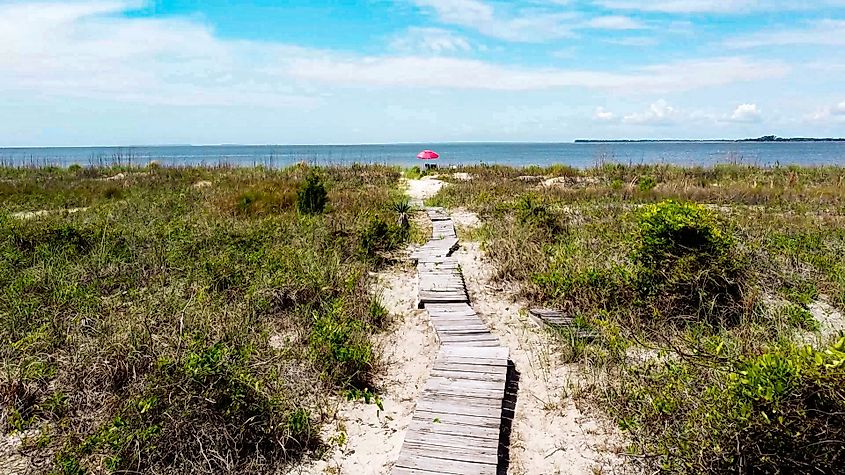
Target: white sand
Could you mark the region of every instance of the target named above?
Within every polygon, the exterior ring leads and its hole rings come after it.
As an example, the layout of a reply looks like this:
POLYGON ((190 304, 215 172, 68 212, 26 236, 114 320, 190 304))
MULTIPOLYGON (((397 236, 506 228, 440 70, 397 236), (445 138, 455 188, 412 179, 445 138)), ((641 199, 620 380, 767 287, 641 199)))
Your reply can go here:
POLYGON ((423 201, 434 196, 446 184, 432 176, 427 176, 417 180, 405 180, 405 184, 408 186, 406 194, 410 197, 412 204, 417 206, 421 205, 423 201))
POLYGON ((0 436, 0 475, 21 475, 35 473, 31 460, 20 452, 24 439, 38 437, 40 431, 34 430, 30 430, 22 433, 0 436))
POLYGON ((72 214, 84 211, 88 209, 88 207, 80 207, 78 208, 74 208, 54 210, 42 210, 26 212, 19 212, 13 213, 9 216, 18 219, 26 220, 45 216, 53 214, 62 214, 60 213, 72 214))
POLYGON ((321 460, 296 469, 293 473, 314 474, 386 474, 398 458, 406 430, 410 423, 413 412, 436 355, 437 345, 434 332, 424 311, 416 310, 417 280, 415 270, 409 269, 393 269, 379 273, 377 292, 381 294, 382 303, 398 321, 398 328, 383 337, 379 344, 383 349, 386 364, 379 384, 384 410, 377 416, 377 406, 341 401, 335 422, 324 432, 324 440, 338 440, 338 435, 345 430, 346 442, 341 446, 337 445, 321 460))
POLYGON ((822 301, 817 301, 812 303, 808 306, 808 310, 819 323, 819 333, 824 343, 829 340, 845 333, 845 317, 840 311, 828 304, 822 301))

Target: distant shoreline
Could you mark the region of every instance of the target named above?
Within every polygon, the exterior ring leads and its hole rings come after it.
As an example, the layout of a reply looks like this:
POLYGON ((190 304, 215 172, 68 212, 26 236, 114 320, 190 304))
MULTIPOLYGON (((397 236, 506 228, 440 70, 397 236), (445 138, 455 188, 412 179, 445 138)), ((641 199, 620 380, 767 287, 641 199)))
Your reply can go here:
POLYGON ((808 142, 845 142, 845 138, 815 138, 801 137, 785 138, 774 136, 765 136, 757 138, 733 139, 703 139, 699 140, 691 139, 609 139, 605 140, 601 139, 576 139, 573 143, 744 143, 748 142, 761 143, 808 142))

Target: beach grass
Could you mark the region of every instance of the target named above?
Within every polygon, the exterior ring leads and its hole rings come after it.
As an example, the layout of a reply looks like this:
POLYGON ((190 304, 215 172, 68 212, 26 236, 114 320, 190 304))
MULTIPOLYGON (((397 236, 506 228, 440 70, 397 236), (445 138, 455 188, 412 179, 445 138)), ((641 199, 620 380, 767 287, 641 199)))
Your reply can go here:
POLYGON ((141 168, 0 169, 0 431, 26 435, 24 450, 41 471, 55 473, 269 473, 321 450, 320 429, 337 398, 369 397, 379 392, 372 382, 383 361, 372 337, 390 327, 390 316, 369 292, 371 274, 408 240, 409 230, 398 225, 393 208, 403 193, 398 189, 399 168, 355 165, 350 167, 266 169, 145 167, 141 168), (326 190, 324 206, 305 213, 298 210, 307 176, 326 190), (70 208, 84 208, 74 214, 61 211, 70 208))
POLYGON ((561 361, 577 364, 583 376, 572 393, 614 421, 627 439, 627 456, 649 470, 670 473, 836 473, 845 461, 845 323, 841 317, 845 304, 845 168, 755 167, 736 165, 690 168, 659 165, 639 166, 607 165, 591 169, 478 166, 454 170, 472 175, 470 180, 441 177, 450 182, 430 203, 448 207, 466 207, 480 215, 484 224, 477 233, 497 270, 496 278, 514 285, 528 305, 556 308, 575 318, 574 327, 552 332, 561 361))

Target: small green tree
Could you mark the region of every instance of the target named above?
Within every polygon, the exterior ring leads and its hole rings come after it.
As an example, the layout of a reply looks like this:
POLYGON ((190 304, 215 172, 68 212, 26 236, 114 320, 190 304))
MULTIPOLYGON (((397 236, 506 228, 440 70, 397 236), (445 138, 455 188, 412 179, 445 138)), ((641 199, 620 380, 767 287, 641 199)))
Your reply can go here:
POLYGON ((323 212, 327 201, 327 192, 319 176, 316 172, 312 171, 306 176, 304 186, 298 191, 297 204, 298 211, 303 214, 319 214, 323 212))

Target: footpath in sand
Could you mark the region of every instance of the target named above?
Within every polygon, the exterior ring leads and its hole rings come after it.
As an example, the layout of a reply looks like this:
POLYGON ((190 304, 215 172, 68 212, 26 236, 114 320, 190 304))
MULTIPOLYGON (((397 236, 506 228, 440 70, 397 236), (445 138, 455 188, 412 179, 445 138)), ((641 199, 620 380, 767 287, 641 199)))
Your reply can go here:
MULTIPOLYGON (((517 399, 511 431, 508 474, 566 474, 623 473, 627 467, 619 454, 623 444, 609 425, 581 412, 567 395, 571 384, 579 380, 577 366, 559 362, 552 339, 520 312, 526 305, 514 301, 514 293, 491 283, 494 269, 477 242, 462 240, 461 246, 453 255, 459 262, 474 309, 503 346, 510 347, 510 356, 519 375, 517 399)), ((383 303, 397 321, 397 327, 379 343, 386 357, 383 377, 379 382, 384 410, 361 403, 340 403, 334 423, 325 431, 326 440, 338 441, 324 459, 296 469, 293 473, 318 474, 388 474, 397 459, 415 408, 433 364, 438 346, 425 311, 416 309, 417 279, 413 268, 409 265, 378 273, 375 291, 381 294, 383 303)), ((430 177, 407 181, 409 199, 417 206, 441 190, 445 183, 430 177)), ((480 226, 479 218, 465 209, 448 210, 458 230, 480 226)))

